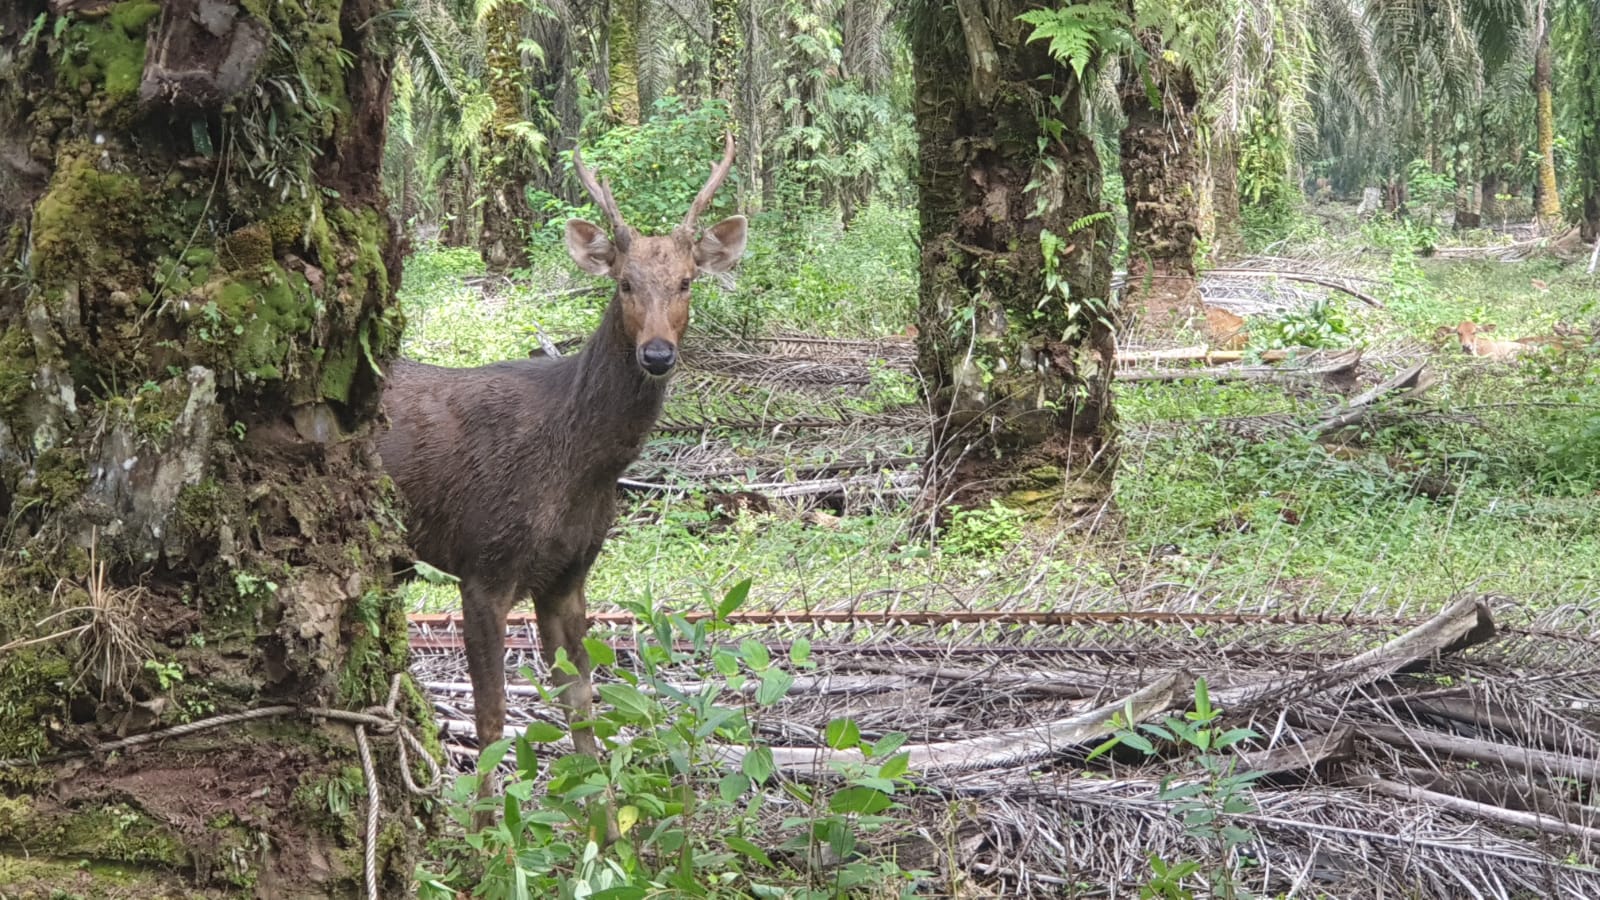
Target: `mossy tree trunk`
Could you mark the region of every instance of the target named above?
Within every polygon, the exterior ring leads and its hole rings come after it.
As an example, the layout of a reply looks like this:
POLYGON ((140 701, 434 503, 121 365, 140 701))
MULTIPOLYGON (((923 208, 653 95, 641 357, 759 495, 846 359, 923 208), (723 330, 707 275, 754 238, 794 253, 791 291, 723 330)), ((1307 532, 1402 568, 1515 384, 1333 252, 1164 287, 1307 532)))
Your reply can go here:
POLYGON ((1120 85, 1120 99, 1127 121, 1121 133, 1121 163, 1129 226, 1129 259, 1121 303, 1123 313, 1163 330, 1200 312, 1194 259, 1199 237, 1199 213, 1196 197, 1195 125, 1192 114, 1198 98, 1189 71, 1163 62, 1159 47, 1150 47, 1151 78, 1159 94, 1158 103, 1152 104, 1143 75, 1130 66, 1120 85))
POLYGON ((1578 38, 1573 80, 1579 126, 1578 147, 1578 188, 1583 199, 1581 234, 1583 240, 1592 242, 1600 238, 1600 53, 1594 48, 1600 48, 1600 9, 1594 4, 1584 4, 1577 15, 1587 17, 1587 29, 1574 29, 1587 36, 1578 38))
POLYGON ((1100 165, 1082 113, 1082 87, 1071 71, 1046 54, 1043 42, 1029 44, 1018 15, 1037 4, 1015 0, 986 4, 960 0, 953 6, 921 1, 912 8, 911 34, 916 88, 922 259, 917 360, 938 418, 931 458, 937 503, 976 504, 995 494, 1033 513, 1071 515, 1078 500, 1094 503, 1104 498, 1104 473, 1110 470, 1111 405, 1108 364, 1111 352, 1110 253, 1113 224, 1102 206, 1100 165))
MULTIPOLYGON (((350 728, 294 716, 226 726, 119 754, 55 759, 114 739, 274 703, 358 709, 382 702, 407 659, 405 616, 387 573, 403 551, 369 438, 379 403, 378 363, 394 352, 402 322, 393 298, 400 262, 378 184, 390 90, 383 0, 138 0, 93 4, 24 0, 0 14, 0 221, 6 276, 0 283, 0 638, 0 753, 37 763, 0 765, 0 884, 20 896, 79 895, 99 871, 120 871, 116 896, 356 896, 361 882, 363 781, 350 728)), ((385 815, 378 855, 383 896, 405 896, 419 834, 389 743, 376 744, 385 815)), ((408 686, 402 709, 414 719, 429 716, 424 699, 408 686)))
POLYGON ((1536 101, 1536 118, 1538 170, 1537 175, 1537 218, 1544 229, 1550 232, 1560 224, 1561 208, 1556 178, 1554 156, 1554 117, 1551 48, 1545 5, 1542 1, 1537 7, 1539 18, 1534 25, 1539 31, 1538 45, 1535 53, 1533 81, 1536 101))
POLYGON ((496 271, 527 265, 529 260, 526 232, 532 216, 526 192, 535 171, 546 163, 528 138, 537 127, 532 121, 530 90, 530 65, 522 46, 528 37, 529 11, 521 3, 503 3, 493 8, 485 20, 487 87, 494 106, 494 120, 484 158, 492 161, 484 173, 483 223, 479 245, 485 260, 496 271))

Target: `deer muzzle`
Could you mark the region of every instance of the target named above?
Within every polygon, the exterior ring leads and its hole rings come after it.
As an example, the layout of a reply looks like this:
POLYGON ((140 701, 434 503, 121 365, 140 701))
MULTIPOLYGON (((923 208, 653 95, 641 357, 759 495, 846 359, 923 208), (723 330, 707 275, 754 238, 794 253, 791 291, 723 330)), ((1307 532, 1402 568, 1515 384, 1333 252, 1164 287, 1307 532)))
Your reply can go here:
POLYGON ((673 343, 661 338, 653 338, 639 347, 637 353, 639 363, 649 374, 659 377, 669 375, 677 360, 677 350, 673 343))

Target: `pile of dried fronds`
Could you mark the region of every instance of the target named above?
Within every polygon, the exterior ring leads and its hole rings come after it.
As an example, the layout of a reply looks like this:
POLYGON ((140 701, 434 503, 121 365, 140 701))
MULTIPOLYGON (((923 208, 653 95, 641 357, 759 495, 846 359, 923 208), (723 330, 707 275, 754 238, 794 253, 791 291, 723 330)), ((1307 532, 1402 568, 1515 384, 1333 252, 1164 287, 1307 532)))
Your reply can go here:
MULTIPOLYGON (((852 717, 866 738, 901 730, 925 793, 909 800, 914 822, 899 838, 905 866, 936 871, 944 883, 985 884, 1001 895, 1112 896, 1151 879, 1150 857, 1228 865, 1250 891, 1308 896, 1551 897, 1600 896, 1600 808, 1592 803, 1600 772, 1600 646, 1577 608, 1527 620, 1489 598, 1472 598, 1423 619, 1320 614, 1073 611, 751 613, 738 620, 738 637, 755 637, 781 653, 795 636, 808 636, 820 667, 794 684, 786 701, 760 712, 760 728, 786 778, 830 778, 821 732, 830 719, 852 717), (1216 846, 1188 832, 1163 794, 1163 778, 1204 779, 1193 758, 1169 746, 1152 759, 1118 753, 1085 764, 1086 751, 1109 736, 1111 714, 1129 708, 1144 722, 1188 709, 1195 678, 1204 677, 1227 722, 1259 733, 1234 759, 1240 770, 1264 772, 1249 793, 1250 809, 1229 819, 1254 836, 1232 860, 1222 860, 1216 846)), ((419 626, 417 672, 428 683, 450 733, 470 736, 470 708, 449 623, 433 620, 419 626)), ((538 703, 531 688, 515 688, 521 718, 560 722, 559 712, 538 703)), ((598 616, 595 634, 609 635, 625 660, 630 643, 619 616, 598 616)), ((533 667, 531 626, 512 640, 533 667)))

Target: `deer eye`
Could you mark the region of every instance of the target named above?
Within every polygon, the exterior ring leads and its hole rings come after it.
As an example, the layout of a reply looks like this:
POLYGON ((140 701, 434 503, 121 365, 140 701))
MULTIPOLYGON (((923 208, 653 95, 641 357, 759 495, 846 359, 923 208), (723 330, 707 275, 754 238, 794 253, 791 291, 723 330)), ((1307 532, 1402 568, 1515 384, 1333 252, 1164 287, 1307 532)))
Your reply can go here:
POLYGON ((688 291, 690 288, 692 283, 692 279, 686 277, 681 280, 680 285, 680 291, 688 291))
POLYGON ((625 293, 631 292, 631 282, 627 279, 623 279, 618 282, 619 290, 625 293))

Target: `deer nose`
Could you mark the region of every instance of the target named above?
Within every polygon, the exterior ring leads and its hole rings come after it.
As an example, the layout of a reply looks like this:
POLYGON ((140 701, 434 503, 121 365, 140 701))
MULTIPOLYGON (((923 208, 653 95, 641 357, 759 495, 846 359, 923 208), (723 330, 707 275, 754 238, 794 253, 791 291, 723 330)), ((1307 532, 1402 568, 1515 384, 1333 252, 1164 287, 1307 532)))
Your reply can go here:
POLYGON ((665 340, 658 338, 649 341, 640 348, 638 353, 640 363, 650 374, 658 376, 666 375, 672 368, 676 361, 676 349, 672 344, 665 340))

